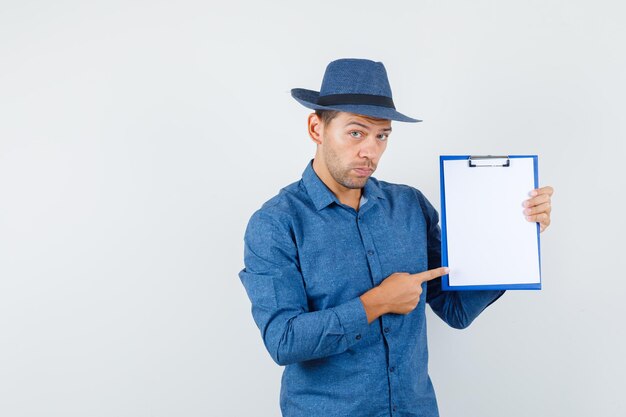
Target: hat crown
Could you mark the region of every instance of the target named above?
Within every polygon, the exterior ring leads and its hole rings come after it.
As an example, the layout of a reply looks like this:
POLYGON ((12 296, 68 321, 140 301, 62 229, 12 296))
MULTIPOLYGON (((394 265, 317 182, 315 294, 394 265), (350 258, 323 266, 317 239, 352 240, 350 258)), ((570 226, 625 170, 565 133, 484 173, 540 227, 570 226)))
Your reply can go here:
POLYGON ((382 62, 377 62, 365 59, 346 58, 333 61, 328 64, 322 81, 319 96, 323 96, 339 94, 365 94, 392 97, 391 89, 388 79, 386 70, 382 62))

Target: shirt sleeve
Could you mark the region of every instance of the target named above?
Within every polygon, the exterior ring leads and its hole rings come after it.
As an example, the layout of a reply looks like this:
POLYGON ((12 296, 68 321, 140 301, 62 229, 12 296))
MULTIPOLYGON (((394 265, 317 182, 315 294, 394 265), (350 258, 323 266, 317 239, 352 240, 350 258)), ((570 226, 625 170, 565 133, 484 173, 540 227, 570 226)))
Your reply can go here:
MULTIPOLYGON (((441 277, 427 282, 426 301, 437 315, 449 325, 454 328, 460 329, 468 327, 477 316, 487 307, 503 295, 505 291, 501 290, 442 291, 441 277)), ((439 216, 436 210, 418 190, 418 200, 426 217, 427 227, 428 269, 434 269, 441 266, 441 230, 439 224, 439 216)))
POLYGON ((344 352, 353 345, 359 342, 369 326, 365 309, 358 296, 344 303, 328 309, 316 311, 309 311, 304 281, 299 265, 296 245, 288 222, 278 220, 275 216, 259 210, 253 215, 247 227, 244 239, 244 267, 239 274, 242 283, 252 304, 252 315, 260 331, 266 348, 275 362, 282 365, 320 358, 344 352))

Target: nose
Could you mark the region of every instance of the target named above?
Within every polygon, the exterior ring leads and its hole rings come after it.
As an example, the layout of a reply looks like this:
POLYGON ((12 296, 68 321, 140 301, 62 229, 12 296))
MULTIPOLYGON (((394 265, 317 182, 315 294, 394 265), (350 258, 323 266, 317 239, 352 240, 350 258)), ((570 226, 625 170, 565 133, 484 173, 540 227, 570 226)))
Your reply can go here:
POLYGON ((362 158, 367 158, 371 160, 376 159, 377 151, 377 147, 378 145, 376 137, 373 135, 368 135, 360 144, 358 156, 362 158))

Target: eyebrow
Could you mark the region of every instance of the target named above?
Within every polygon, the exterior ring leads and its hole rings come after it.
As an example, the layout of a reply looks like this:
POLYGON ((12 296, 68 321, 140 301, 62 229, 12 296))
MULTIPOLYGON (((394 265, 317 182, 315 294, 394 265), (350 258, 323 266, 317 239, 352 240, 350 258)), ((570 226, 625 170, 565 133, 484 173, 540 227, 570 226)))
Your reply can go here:
MULTIPOLYGON (((370 129, 369 128, 368 126, 361 123, 355 121, 351 121, 344 126, 347 127, 351 125, 357 125, 366 129, 370 129)), ((382 131, 391 132, 393 128, 389 127, 381 129, 382 131)))

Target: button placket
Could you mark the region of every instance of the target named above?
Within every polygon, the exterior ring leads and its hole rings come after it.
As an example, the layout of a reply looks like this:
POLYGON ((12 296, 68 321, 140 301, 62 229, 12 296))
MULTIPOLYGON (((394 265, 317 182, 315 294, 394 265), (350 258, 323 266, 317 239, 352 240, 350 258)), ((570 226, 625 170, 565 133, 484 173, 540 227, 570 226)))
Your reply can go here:
POLYGON ((379 284, 384 277, 381 277, 381 269, 373 241, 367 225, 367 221, 362 214, 358 214, 356 218, 356 223, 360 234, 361 240, 372 275, 372 284, 375 286, 379 284))

